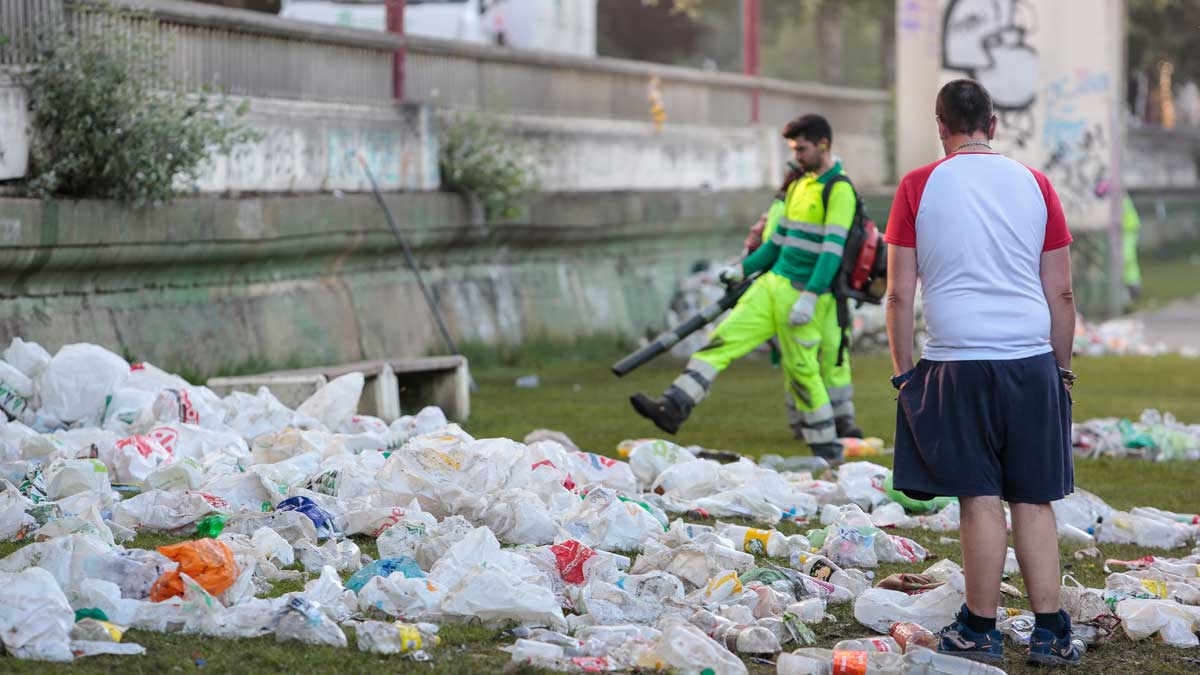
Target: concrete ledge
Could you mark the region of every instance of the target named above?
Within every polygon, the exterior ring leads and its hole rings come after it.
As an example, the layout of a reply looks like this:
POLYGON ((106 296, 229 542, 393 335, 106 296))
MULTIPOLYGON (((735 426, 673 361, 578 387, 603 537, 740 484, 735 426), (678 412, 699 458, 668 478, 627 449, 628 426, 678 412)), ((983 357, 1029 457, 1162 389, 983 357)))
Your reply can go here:
MULTIPOLYGON (((105 202, 0 198, 0 343, 19 335, 54 350, 63 344, 87 340, 194 377, 268 369, 436 354, 443 345, 423 298, 377 205, 369 195, 186 199, 165 207, 130 210, 105 202)), ((386 196, 446 317, 451 333, 461 344, 514 344, 531 339, 568 342, 588 336, 636 336, 662 328, 663 311, 679 280, 698 262, 738 251, 747 226, 757 218, 770 196, 764 191, 551 194, 532 204, 523 221, 483 226, 471 224, 466 203, 455 194, 403 193, 386 196)))
POLYGON ((382 359, 286 371, 279 371, 247 376, 209 378, 207 386, 222 395, 238 390, 252 392, 263 386, 269 387, 280 401, 294 409, 328 381, 349 373, 358 372, 364 375, 364 390, 358 409, 359 413, 375 416, 389 423, 405 412, 415 413, 427 405, 436 405, 452 420, 465 421, 470 415, 470 379, 467 359, 460 355, 438 357, 382 359))

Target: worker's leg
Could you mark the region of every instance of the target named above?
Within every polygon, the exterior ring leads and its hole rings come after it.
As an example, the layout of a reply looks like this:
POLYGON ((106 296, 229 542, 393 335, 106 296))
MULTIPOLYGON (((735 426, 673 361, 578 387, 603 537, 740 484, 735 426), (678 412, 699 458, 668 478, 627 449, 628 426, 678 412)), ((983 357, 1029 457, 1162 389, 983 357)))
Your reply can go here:
POLYGON ((770 338, 774 331, 771 302, 765 281, 774 275, 768 274, 752 284, 724 321, 719 324, 707 345, 693 355, 682 373, 676 378, 659 399, 651 399, 643 394, 632 396, 631 402, 638 413, 654 422, 660 429, 674 434, 692 411, 707 395, 717 375, 733 361, 745 355, 770 338))
POLYGON ((782 350, 790 424, 796 436, 809 444, 814 454, 835 462, 842 459, 842 446, 837 440, 833 409, 820 372, 819 355, 822 339, 822 327, 830 314, 836 313, 832 295, 822 295, 818 300, 812 322, 793 327, 788 320, 791 306, 800 293, 789 285, 776 287, 774 297, 776 324, 782 350))
POLYGON ((834 416, 837 436, 862 438, 863 433, 856 423, 850 360, 848 328, 846 330, 845 347, 843 351, 843 331, 838 322, 835 302, 835 311, 829 313, 820 327, 822 338, 819 353, 819 361, 822 380, 829 395, 834 416))

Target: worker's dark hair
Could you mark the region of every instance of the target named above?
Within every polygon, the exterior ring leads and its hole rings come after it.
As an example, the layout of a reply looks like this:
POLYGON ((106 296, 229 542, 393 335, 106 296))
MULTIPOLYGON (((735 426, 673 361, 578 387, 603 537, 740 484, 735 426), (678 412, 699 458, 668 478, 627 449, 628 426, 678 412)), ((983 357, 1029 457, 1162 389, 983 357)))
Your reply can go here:
POLYGON ((795 139, 801 136, 815 144, 825 140, 832 144, 833 134, 830 124, 823 116, 809 113, 801 116, 788 122, 785 126, 782 133, 783 137, 787 139, 795 139))
POLYGON ((969 134, 988 130, 993 113, 993 105, 991 96, 983 86, 974 80, 964 78, 951 81, 942 87, 936 98, 936 114, 951 132, 969 134))

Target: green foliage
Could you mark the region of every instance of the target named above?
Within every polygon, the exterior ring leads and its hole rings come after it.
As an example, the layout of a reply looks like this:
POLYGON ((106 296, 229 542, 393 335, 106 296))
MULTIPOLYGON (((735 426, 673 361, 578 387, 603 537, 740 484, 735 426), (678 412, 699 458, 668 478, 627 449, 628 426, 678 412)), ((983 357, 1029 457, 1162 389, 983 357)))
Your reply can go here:
POLYGON ((90 22, 94 26, 86 35, 64 30, 45 36, 43 50, 34 66, 20 77, 29 94, 33 133, 29 187, 35 194, 111 199, 137 206, 167 202, 176 195, 176 185, 195 181, 205 160, 213 153, 226 154, 239 144, 255 140, 259 136, 239 119, 247 112, 247 103, 233 109, 226 98, 206 92, 188 92, 165 73, 170 51, 155 21, 123 11, 100 8, 90 22))
POLYGON ((478 115, 462 113, 449 117, 440 132, 439 163, 443 187, 463 194, 481 203, 486 221, 514 219, 520 215, 523 199, 537 190, 534 155, 529 144, 523 141, 511 131, 478 115))
POLYGON ((1128 61, 1131 72, 1140 72, 1150 77, 1151 85, 1157 87, 1158 64, 1164 60, 1172 63, 1175 68, 1174 79, 1181 83, 1190 80, 1200 81, 1200 50, 1196 50, 1196 41, 1200 34, 1200 4, 1192 0, 1128 0, 1128 61))

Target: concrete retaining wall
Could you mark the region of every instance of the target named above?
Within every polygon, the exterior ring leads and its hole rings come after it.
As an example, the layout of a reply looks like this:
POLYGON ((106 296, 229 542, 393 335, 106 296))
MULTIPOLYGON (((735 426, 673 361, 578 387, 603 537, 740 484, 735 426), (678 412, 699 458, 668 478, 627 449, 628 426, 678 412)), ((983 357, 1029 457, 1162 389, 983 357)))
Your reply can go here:
MULTIPOLYGON (((0 343, 20 334, 53 350, 66 342, 89 341, 171 368, 206 375, 242 369, 253 363, 258 369, 443 352, 425 303, 376 204, 367 195, 181 199, 171 206, 134 212, 101 202, 0 199, 0 343)), ((695 261, 738 248, 747 224, 757 216, 770 194, 763 191, 560 194, 534 204, 529 222, 489 226, 470 225, 465 202, 455 195, 440 193, 393 194, 388 197, 458 340, 497 344, 539 338, 566 341, 589 335, 640 335, 648 328, 661 328, 664 310, 675 285, 695 261)))

